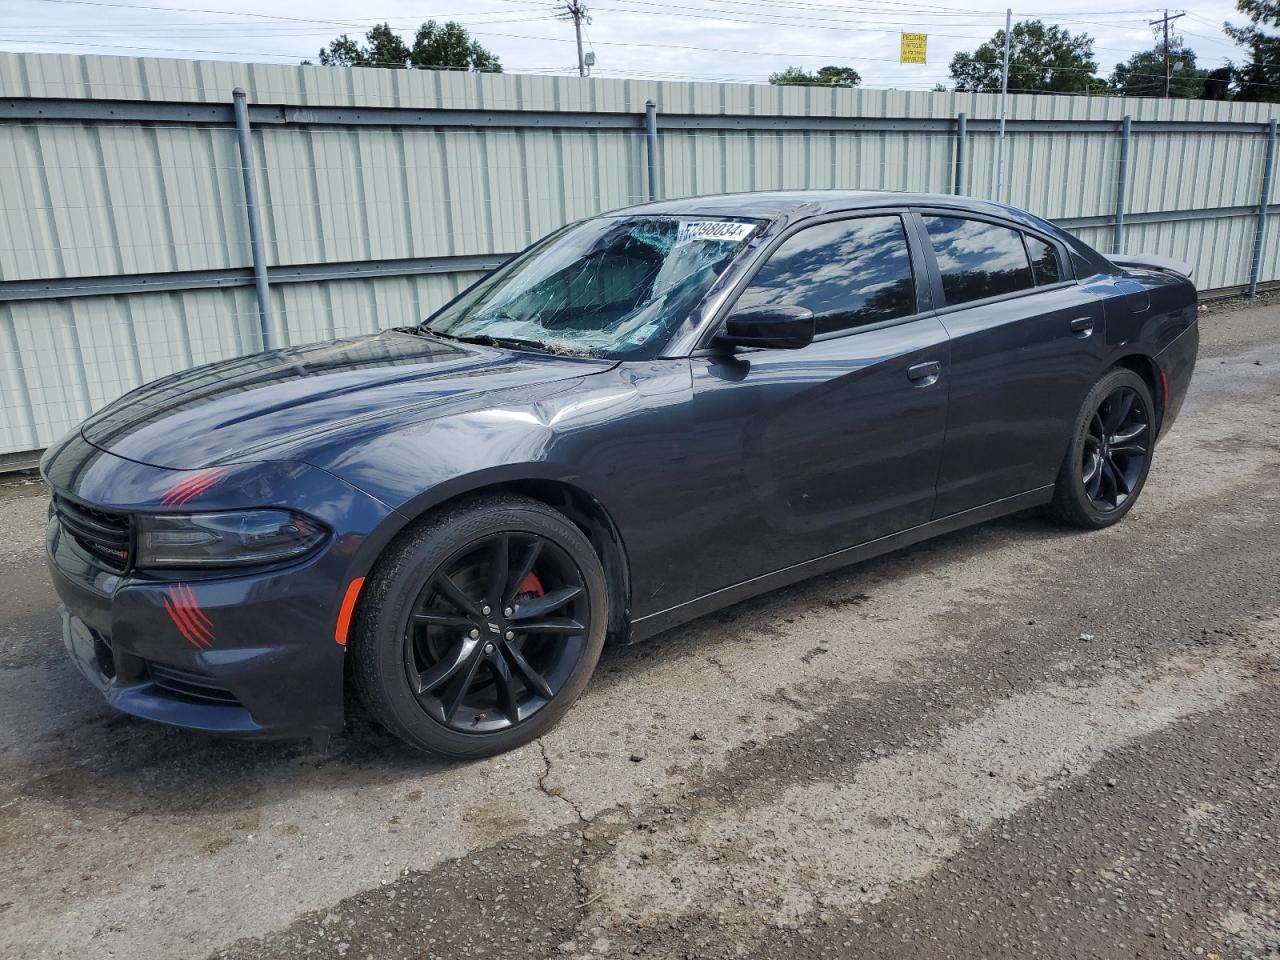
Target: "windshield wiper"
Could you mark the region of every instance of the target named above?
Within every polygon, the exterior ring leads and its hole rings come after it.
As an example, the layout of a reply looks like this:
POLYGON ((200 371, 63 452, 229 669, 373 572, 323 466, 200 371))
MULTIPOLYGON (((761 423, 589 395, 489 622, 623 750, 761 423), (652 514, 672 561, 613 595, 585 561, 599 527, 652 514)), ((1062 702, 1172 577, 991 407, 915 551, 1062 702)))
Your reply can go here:
POLYGON ((416 329, 419 334, 424 334, 452 341, 523 350, 529 350, 561 356, 596 357, 595 349, 588 347, 576 347, 567 345, 551 344, 534 339, 477 333, 465 335, 436 331, 424 323, 416 329))
POLYGON ((530 349, 540 352, 554 352, 548 345, 540 341, 516 337, 498 336, 486 334, 456 335, 450 334, 448 338, 463 342, 517 349, 530 349))

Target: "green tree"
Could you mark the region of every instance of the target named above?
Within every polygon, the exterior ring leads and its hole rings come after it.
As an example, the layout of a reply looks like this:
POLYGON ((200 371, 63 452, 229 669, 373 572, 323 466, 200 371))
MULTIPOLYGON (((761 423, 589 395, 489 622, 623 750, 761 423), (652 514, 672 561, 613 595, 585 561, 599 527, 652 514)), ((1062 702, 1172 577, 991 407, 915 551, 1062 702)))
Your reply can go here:
MULTIPOLYGON (((1098 68, 1092 52, 1092 39, 1086 34, 1075 35, 1057 26, 1047 26, 1040 20, 1020 21, 1012 27, 1008 88, 1012 92, 1063 93, 1100 93, 1105 85, 1094 76, 1098 68)), ((992 40, 983 43, 974 53, 960 52, 954 56, 950 65, 950 74, 956 91, 1000 92, 1005 30, 998 30, 992 40)))
POLYGON ((1249 17, 1250 25, 1238 27, 1228 23, 1224 25, 1225 32, 1239 44, 1248 48, 1250 53, 1248 62, 1234 69, 1236 99, 1273 102, 1280 101, 1280 36, 1265 31, 1263 27, 1280 27, 1280 4, 1272 0, 1238 0, 1237 9, 1249 17))
POLYGON ((417 67, 446 67, 484 72, 502 72, 502 67, 497 57, 472 38, 460 24, 451 21, 440 26, 434 19, 421 24, 416 33, 411 55, 412 64, 417 67))
POLYGON ((374 27, 366 34, 366 44, 361 45, 344 33, 319 52, 319 60, 322 65, 352 67, 357 66, 414 69, 450 69, 486 72, 502 72, 502 67, 497 57, 472 38, 460 24, 451 21, 443 24, 429 19, 418 28, 411 47, 385 23, 374 27))
MULTIPOLYGON (((319 57, 321 64, 329 66, 348 66, 365 65, 365 56, 358 44, 347 35, 343 35, 331 42, 328 48, 320 51, 319 57)), ((310 60, 304 60, 302 64, 311 64, 310 60)))
MULTIPOLYGON (((1117 64, 1108 81, 1111 90, 1118 96, 1163 97, 1165 78, 1164 52, 1162 44, 1152 49, 1134 54, 1126 62, 1117 64)), ((1169 96, 1173 98, 1199 98, 1202 94, 1207 71, 1196 68, 1196 54, 1181 43, 1180 38, 1171 38, 1169 54, 1170 81, 1169 96)))
POLYGON ((816 73, 810 73, 799 67, 788 67, 784 71, 771 75, 769 79, 770 84, 780 85, 829 86, 856 87, 860 85, 861 78, 857 71, 851 68, 829 65, 820 68, 816 73))

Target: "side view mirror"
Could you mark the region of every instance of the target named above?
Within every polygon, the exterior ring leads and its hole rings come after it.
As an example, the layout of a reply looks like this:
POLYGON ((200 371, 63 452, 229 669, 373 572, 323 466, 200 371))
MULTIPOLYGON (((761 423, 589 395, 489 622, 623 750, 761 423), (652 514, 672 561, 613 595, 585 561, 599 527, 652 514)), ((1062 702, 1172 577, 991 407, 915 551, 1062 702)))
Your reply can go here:
POLYGON ((809 345, 814 338, 816 326, 813 312, 805 307, 787 305, 763 305, 739 309, 729 316, 714 341, 715 345, 725 347, 748 347, 782 349, 794 349, 809 345))

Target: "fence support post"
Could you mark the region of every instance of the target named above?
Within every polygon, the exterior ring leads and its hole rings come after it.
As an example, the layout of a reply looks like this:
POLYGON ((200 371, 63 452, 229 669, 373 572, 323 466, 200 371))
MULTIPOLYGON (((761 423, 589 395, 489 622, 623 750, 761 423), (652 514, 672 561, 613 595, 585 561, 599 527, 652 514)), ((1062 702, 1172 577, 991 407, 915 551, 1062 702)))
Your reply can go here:
POLYGON ((1131 137, 1131 115, 1125 115, 1122 120, 1121 130, 1120 154, 1117 172, 1117 185, 1112 254, 1122 253, 1125 204, 1131 137))
POLYGON ((1277 132, 1277 121, 1273 117, 1268 123, 1261 193, 1259 203, 1248 289, 1248 297, 1252 299, 1257 297, 1257 288, 1260 270, 1260 263, 1265 236, 1267 209, 1271 195, 1277 132))
POLYGON ((967 127, 967 114, 959 111, 956 122, 956 135, 955 168, 953 193, 957 195, 963 195, 966 181, 966 149, 967 127))
POLYGON ((275 346, 272 330, 272 321, 267 268, 263 247, 261 227, 245 91, 238 87, 233 90, 234 113, 241 164, 252 261, 260 319, 260 328, 263 350, 269 350, 275 346))
POLYGON ((647 175, 648 195, 649 201, 657 200, 657 153, 658 149, 657 136, 656 106, 653 101, 645 101, 645 120, 647 155, 647 175))

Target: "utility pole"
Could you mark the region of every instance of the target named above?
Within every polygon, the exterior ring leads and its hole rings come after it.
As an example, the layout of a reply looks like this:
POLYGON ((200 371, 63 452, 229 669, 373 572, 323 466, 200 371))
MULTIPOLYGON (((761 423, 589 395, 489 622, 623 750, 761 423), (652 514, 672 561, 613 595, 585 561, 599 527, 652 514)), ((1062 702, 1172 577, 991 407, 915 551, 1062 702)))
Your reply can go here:
POLYGON ((584 54, 582 32, 582 26, 584 22, 589 23, 590 19, 586 5, 580 0, 565 0, 559 19, 572 19, 574 23, 577 49, 577 56, 579 77, 587 77, 587 67, 584 54))
POLYGON ((1179 13, 1171 16, 1166 8, 1162 18, 1148 22, 1153 26, 1158 24, 1162 25, 1163 31, 1164 91, 1163 95, 1166 99, 1170 96, 1171 76, 1169 36, 1169 26, 1170 22, 1186 15, 1185 13, 1179 13))

